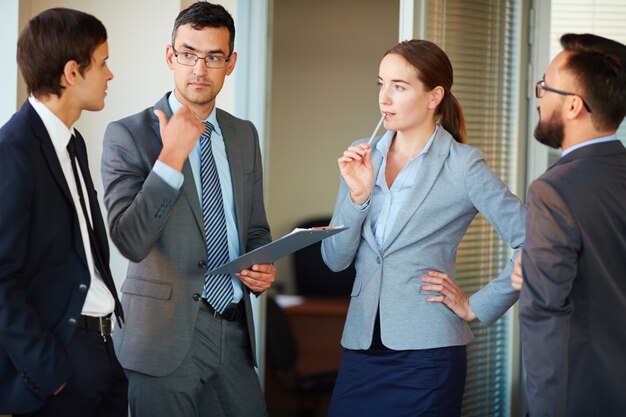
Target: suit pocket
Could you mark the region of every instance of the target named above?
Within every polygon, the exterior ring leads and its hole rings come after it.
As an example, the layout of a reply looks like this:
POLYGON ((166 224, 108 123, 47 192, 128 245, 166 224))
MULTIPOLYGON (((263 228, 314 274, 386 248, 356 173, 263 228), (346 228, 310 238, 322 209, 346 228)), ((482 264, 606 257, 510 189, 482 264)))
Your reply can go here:
POLYGON ((170 299, 172 294, 172 286, 167 283, 135 277, 128 277, 122 286, 121 291, 125 294, 144 296, 164 300, 170 299))

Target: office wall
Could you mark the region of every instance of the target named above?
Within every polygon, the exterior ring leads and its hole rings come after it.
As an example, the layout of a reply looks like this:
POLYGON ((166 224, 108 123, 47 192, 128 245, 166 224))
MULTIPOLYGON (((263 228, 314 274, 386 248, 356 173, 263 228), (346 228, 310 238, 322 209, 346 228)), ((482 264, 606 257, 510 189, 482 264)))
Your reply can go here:
MULTIPOLYGON (((311 216, 331 215, 339 183, 339 173, 336 161, 346 147, 357 138, 370 135, 379 119, 376 87, 379 63, 384 52, 396 43, 398 35, 399 1, 357 0, 274 0, 273 4, 271 73, 269 139, 267 174, 269 187, 268 216, 274 239, 291 231, 295 224, 311 216)), ((288 291, 293 291, 291 258, 277 262, 277 281, 285 286, 288 291)))
POLYGON ((11 116, 15 111, 15 100, 17 92, 17 68, 15 64, 15 45, 17 41, 18 33, 18 24, 19 0, 4 0, 0 17, 0 48, 3 52, 0 56, 0 90, 2 94, 0 98, 0 126, 2 126, 11 116))

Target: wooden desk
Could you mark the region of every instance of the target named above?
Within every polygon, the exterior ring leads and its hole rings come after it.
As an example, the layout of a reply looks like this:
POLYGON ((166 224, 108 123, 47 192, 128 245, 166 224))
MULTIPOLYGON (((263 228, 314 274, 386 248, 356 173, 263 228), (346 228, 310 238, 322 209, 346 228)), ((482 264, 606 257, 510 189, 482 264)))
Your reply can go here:
MULTIPOLYGON (((332 371, 336 371, 339 367, 342 351, 340 340, 349 304, 349 299, 343 298, 308 298, 304 298, 301 304, 283 308, 287 314, 295 337, 299 352, 297 367, 298 371, 304 375, 332 371)), ((297 399, 289 393, 282 390, 275 379, 270 363, 266 360, 267 369, 266 376, 265 394, 270 417, 273 410, 288 411, 295 410, 297 399)), ((324 414, 331 396, 327 396, 322 403, 323 410, 320 410, 320 414, 324 414)))
POLYGON ((284 309, 289 317, 299 350, 298 368, 301 373, 305 374, 337 370, 340 363, 342 350, 340 343, 342 333, 349 304, 349 299, 339 298, 306 298, 302 304, 290 307, 284 309))

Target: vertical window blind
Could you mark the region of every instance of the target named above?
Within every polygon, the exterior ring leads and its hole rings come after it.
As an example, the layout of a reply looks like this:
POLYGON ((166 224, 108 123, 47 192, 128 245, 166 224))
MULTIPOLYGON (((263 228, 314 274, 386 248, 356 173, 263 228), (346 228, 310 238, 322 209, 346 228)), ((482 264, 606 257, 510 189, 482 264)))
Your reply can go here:
MULTIPOLYGON (((551 6, 550 47, 550 60, 562 50, 560 43, 560 36, 565 33, 591 33, 613 39, 626 45, 626 2, 622 0, 552 0, 551 6)), ((562 155, 560 150, 549 149, 549 165, 553 164, 562 155)), ((626 123, 622 122, 616 136, 626 145, 626 123)))
MULTIPOLYGON (((517 139, 517 104, 519 77, 519 42, 517 36, 519 12, 513 0, 428 0, 426 8, 426 38, 441 46, 451 59, 454 71, 453 93, 462 105, 466 120, 469 144, 480 149, 484 153, 490 167, 509 185, 515 181, 517 157, 513 154, 517 139)), ((511 359, 509 342, 510 318, 506 315, 489 328, 476 321, 470 324, 476 340, 468 345, 468 373, 462 413, 464 417, 508 416, 511 385, 509 373, 511 359)), ((457 279, 466 294, 472 294, 498 275, 508 261, 511 252, 508 246, 482 216, 478 215, 468 230, 457 254, 457 279)))

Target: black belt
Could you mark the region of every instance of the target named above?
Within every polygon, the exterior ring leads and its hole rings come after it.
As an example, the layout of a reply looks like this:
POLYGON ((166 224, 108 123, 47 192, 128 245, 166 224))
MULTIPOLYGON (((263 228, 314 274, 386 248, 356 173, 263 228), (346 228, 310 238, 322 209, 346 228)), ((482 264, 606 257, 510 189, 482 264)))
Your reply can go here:
POLYGON ((225 320, 229 322, 240 322, 244 314, 243 302, 236 303, 232 303, 225 309, 223 313, 220 313, 213 308, 207 301, 207 300, 203 298, 202 303, 208 310, 213 317, 225 320))
POLYGON ((81 315, 77 322, 76 327, 84 329, 88 331, 93 331, 98 333, 104 336, 113 334, 114 329, 114 325, 113 321, 110 316, 108 317, 96 317, 81 315))

